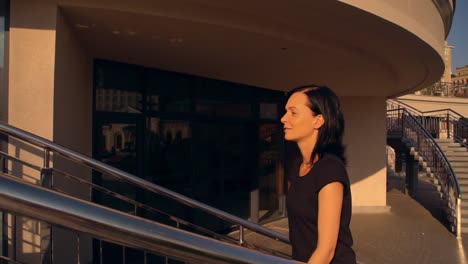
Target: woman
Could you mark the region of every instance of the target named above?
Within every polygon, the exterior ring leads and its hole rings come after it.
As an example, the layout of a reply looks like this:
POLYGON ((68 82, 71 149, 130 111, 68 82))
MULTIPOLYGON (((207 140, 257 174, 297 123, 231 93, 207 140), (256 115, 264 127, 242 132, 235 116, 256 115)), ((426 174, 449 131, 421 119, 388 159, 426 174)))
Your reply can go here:
POLYGON ((345 166, 344 147, 342 141, 344 130, 344 121, 337 96, 328 87, 312 85, 297 87, 288 94, 288 98, 285 115, 281 118, 284 128, 285 139, 296 143, 302 156, 302 162, 293 168, 293 174, 289 179, 289 189, 286 204, 288 213, 290 238, 293 251, 293 259, 313 264, 331 263, 340 264, 356 263, 356 258, 352 246, 353 241, 349 226, 351 215, 351 200, 350 185, 345 166))

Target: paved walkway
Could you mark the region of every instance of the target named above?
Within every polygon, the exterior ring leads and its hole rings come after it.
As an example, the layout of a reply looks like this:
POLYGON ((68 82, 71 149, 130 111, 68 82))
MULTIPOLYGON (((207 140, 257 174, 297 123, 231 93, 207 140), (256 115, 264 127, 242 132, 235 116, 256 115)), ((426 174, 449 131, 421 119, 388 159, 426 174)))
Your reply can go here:
MULTIPOLYGON (((437 218, 438 209, 433 207, 432 212, 426 208, 435 203, 426 201, 429 197, 433 197, 433 193, 428 189, 421 189, 419 202, 415 200, 397 188, 392 188, 387 193, 387 202, 391 209, 389 213, 371 214, 353 214, 351 228, 354 238, 354 247, 360 264, 403 264, 407 263, 428 264, 436 263, 451 264, 468 264, 468 236, 458 240, 437 218)), ((267 224, 266 226, 280 232, 287 233, 287 220, 283 219, 267 224)), ((268 243, 278 250, 289 253, 289 248, 274 242, 255 240, 261 244, 268 243)), ((251 239, 255 239, 253 234, 247 234, 252 235, 251 239)), ((251 241, 247 236, 247 241, 251 241)))

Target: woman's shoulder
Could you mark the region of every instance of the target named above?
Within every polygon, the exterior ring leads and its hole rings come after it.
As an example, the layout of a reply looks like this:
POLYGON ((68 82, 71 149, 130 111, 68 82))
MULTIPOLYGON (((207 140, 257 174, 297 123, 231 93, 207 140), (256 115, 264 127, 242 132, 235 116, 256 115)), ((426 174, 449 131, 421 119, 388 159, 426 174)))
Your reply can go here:
POLYGON ((322 167, 334 167, 345 168, 345 165, 343 161, 336 155, 327 153, 323 155, 317 163, 317 165, 319 165, 322 167))
POLYGON ((319 161, 316 168, 314 180, 316 181, 317 191, 318 191, 324 186, 332 182, 341 182, 345 186, 349 186, 349 180, 345 165, 343 161, 337 156, 332 154, 325 154, 319 161))

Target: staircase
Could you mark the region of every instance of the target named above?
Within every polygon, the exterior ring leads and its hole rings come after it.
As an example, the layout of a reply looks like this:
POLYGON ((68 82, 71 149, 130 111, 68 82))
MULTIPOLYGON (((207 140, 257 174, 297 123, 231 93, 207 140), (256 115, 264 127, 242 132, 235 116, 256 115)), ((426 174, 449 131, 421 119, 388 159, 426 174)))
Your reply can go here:
POLYGON ((425 112, 420 111, 395 100, 387 100, 387 144, 395 146, 401 152, 415 157, 409 160, 411 168, 407 177, 410 192, 417 193, 422 191, 426 200, 427 207, 435 217, 442 211, 443 219, 447 219, 449 228, 459 236, 463 234, 468 234, 468 188, 468 156, 466 139, 468 135, 468 124, 464 121, 464 117, 449 109, 425 112), (419 172, 415 172, 416 166, 413 161, 417 161, 419 172), (420 181, 424 187, 417 186, 420 181), (466 199, 462 203, 462 198, 466 199))
MULTIPOLYGON (((456 229, 456 212, 450 205, 450 200, 444 192, 441 181, 438 179, 433 170, 424 159, 409 142, 405 142, 410 150, 410 154, 418 164, 418 171, 417 175, 418 181, 417 189, 412 196, 416 200, 422 205, 437 219, 452 230, 454 233, 456 229)), ((405 181, 404 177, 406 176, 404 172, 402 181, 405 181)), ((447 141, 445 138, 441 141, 447 141)))
MULTIPOLYGON (((467 148, 463 146, 459 143, 454 142, 452 139, 436 139, 436 141, 444 152, 446 156, 450 162, 453 169, 456 174, 457 178, 460 188, 462 196, 463 197, 468 197, 468 152, 467 148)), ((465 198, 465 203, 462 203, 461 219, 462 225, 462 233, 468 234, 468 203, 465 198)))

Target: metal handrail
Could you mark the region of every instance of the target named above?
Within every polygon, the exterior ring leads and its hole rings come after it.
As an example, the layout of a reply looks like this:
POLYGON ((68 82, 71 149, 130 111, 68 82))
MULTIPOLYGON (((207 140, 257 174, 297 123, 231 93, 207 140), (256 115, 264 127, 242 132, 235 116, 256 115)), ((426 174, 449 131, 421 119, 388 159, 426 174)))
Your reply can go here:
POLYGON ((88 166, 98 171, 103 172, 115 177, 134 184, 143 189, 151 191, 191 207, 199 209, 205 212, 232 223, 238 225, 241 229, 246 228, 251 231, 264 235, 275 240, 290 244, 288 236, 235 216, 180 194, 150 182, 96 160, 52 142, 48 140, 0 121, 0 132, 47 150, 54 151, 63 156, 79 164, 88 166))
MULTIPOLYGON (((81 184, 86 184, 93 189, 100 192, 125 202, 135 207, 133 215, 137 215, 136 208, 144 209, 148 212, 157 214, 164 217, 168 220, 172 221, 176 223, 177 228, 181 228, 181 225, 193 230, 197 231, 198 234, 207 235, 222 241, 241 245, 247 248, 258 250, 258 251, 285 258, 290 258, 289 254, 279 251, 263 247, 262 245, 258 245, 254 243, 251 243, 245 240, 241 234, 239 240, 228 235, 223 235, 204 227, 198 226, 192 223, 157 209, 113 191, 92 183, 61 170, 54 168, 50 168, 53 172, 53 174, 59 174, 64 177, 71 179, 81 184)), ((12 161, 18 162, 22 165, 36 169, 36 171, 41 171, 41 168, 19 159, 0 151, 0 158, 12 161)), ((50 189, 64 194, 69 195, 67 191, 47 182, 48 178, 44 178, 41 181, 42 186, 46 185, 50 189)), ((16 176, 10 175, 8 171, 4 173, 15 178, 16 176)))
POLYGON ((413 107, 407 104, 396 99, 387 99, 387 110, 395 109, 400 108, 404 108, 414 116, 419 118, 421 123, 426 130, 433 131, 439 129, 433 126, 438 126, 438 122, 433 120, 425 120, 432 117, 438 119, 442 118, 446 120, 446 125, 448 136, 454 139, 455 141, 468 148, 468 122, 463 115, 453 110, 448 108, 435 110, 425 111, 420 111, 413 107), (450 129, 450 125, 453 125, 452 129, 450 129), (436 114, 440 112, 444 113, 436 114))
POLYGON ((0 208, 18 214, 41 220, 59 226, 76 231, 90 234, 96 237, 124 245, 166 255, 189 260, 190 263, 299 263, 294 261, 284 259, 234 245, 224 243, 208 238, 153 222, 71 197, 67 195, 57 193, 44 188, 5 176, 0 178, 0 208))
MULTIPOLYGON (((449 178, 453 181, 457 197, 461 197, 461 193, 459 184, 452 167, 448 159, 437 143, 427 130, 409 113, 406 113, 405 117, 410 119, 417 128, 420 133, 424 134, 425 138, 431 142, 432 144, 431 152, 434 153, 434 149, 441 157, 444 161, 445 165, 448 170, 448 174, 452 177, 449 178)), ((418 146, 418 143, 413 141, 413 146, 418 147, 418 149, 426 161, 430 162, 429 156, 427 152, 420 150, 424 150, 418 146)), ((403 127, 407 127, 409 123, 404 123, 406 121, 404 117, 403 120, 403 127)), ((411 138, 407 138, 411 140, 411 138)), ((403 133, 404 135, 404 130, 403 133)), ((429 164, 432 165, 434 164, 429 164)))
POLYGON ((423 157, 435 171, 435 176, 440 180, 443 193, 448 197, 451 204, 451 208, 456 212, 456 228, 457 236, 461 236, 461 200, 462 196, 459 184, 454 171, 448 159, 437 143, 426 128, 421 123, 411 112, 404 108, 387 110, 387 130, 394 132, 400 129, 402 138, 407 138, 415 148, 423 157), (423 141, 430 145, 429 149, 425 149, 423 145, 423 141), (417 135, 410 135, 408 129, 408 128, 412 129, 417 135), (450 187, 451 185, 454 192, 453 196, 450 195, 450 187), (437 157, 437 160, 431 158, 434 158, 434 153, 437 157), (434 164, 439 162, 443 164, 434 164), (395 117, 395 112, 397 113, 395 117))

